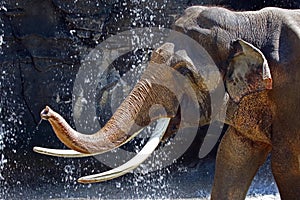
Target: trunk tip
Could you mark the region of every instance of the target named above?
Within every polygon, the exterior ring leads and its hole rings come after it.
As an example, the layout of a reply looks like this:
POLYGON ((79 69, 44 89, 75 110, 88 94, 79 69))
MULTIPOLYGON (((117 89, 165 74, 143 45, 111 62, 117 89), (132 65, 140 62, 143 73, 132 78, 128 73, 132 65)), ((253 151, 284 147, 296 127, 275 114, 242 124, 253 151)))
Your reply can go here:
POLYGON ((47 106, 41 111, 40 115, 43 120, 48 120, 51 116, 53 112, 51 108, 48 106, 47 106))

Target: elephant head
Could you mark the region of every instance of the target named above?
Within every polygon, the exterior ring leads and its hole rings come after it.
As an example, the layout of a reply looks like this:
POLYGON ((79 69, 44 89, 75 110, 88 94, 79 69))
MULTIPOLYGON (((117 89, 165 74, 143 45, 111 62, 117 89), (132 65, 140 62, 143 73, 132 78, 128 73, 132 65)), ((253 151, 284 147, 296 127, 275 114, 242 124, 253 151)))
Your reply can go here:
MULTIPOLYGON (((205 100, 208 96, 207 89, 199 77, 195 72, 195 67, 189 60, 185 52, 183 51, 174 52, 174 44, 170 43, 166 43, 152 53, 151 60, 147 68, 131 92, 121 104, 111 118, 101 130, 93 134, 83 134, 76 131, 64 120, 62 116, 55 112, 48 106, 41 112, 41 118, 50 122, 54 131, 59 139, 69 148, 85 154, 99 154, 113 149, 129 141, 144 127, 148 125, 152 122, 160 118, 174 118, 179 110, 180 103, 183 98, 189 98, 194 92, 195 87, 198 91, 200 87, 203 92, 196 92, 199 94, 196 100, 204 104, 205 100), (194 79, 191 81, 179 81, 183 79, 194 79)), ((209 121, 209 116, 202 115, 201 121, 209 121)))
MULTIPOLYGON (((258 15, 262 18, 256 18, 255 14, 250 12, 233 12, 224 8, 218 7, 193 6, 186 9, 183 15, 175 22, 174 29, 187 35, 192 38, 204 47, 204 48, 213 59, 223 78, 226 90, 230 97, 229 108, 229 112, 225 122, 230 124, 233 111, 237 108, 237 105, 243 97, 256 92, 272 89, 272 79, 269 66, 266 58, 264 54, 260 49, 266 44, 271 45, 266 36, 267 28, 276 28, 271 26, 267 27, 265 23, 269 13, 268 10, 262 12, 258 15), (261 34, 257 34, 257 27, 260 28, 261 34)), ((277 55, 276 51, 271 54, 277 55)))

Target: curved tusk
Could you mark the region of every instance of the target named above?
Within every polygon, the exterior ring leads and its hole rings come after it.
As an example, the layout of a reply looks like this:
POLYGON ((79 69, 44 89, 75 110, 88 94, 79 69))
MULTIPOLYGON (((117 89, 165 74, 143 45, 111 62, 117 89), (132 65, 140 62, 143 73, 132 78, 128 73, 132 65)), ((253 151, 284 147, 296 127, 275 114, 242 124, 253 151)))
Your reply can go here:
POLYGON ((129 172, 130 172, 136 168, 142 163, 151 155, 158 145, 167 129, 168 125, 170 121, 170 118, 162 118, 157 120, 157 124, 155 129, 149 140, 139 153, 130 160, 122 165, 118 167, 108 171, 101 173, 82 177, 78 179, 78 182, 83 183, 89 183, 102 182, 104 181, 113 179, 123 175, 129 172))

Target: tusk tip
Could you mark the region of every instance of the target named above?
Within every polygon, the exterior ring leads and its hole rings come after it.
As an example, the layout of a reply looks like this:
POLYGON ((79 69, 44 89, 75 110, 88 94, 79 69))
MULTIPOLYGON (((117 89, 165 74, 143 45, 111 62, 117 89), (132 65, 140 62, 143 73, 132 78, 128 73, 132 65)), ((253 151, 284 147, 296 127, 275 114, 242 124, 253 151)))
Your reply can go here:
POLYGON ((38 152, 39 147, 33 147, 33 151, 36 152, 38 152))
POLYGON ((33 146, 33 151, 37 153, 41 153, 40 154, 44 152, 44 148, 43 147, 39 147, 35 146, 34 148, 33 146))
POLYGON ((81 177, 82 178, 77 179, 77 182, 84 184, 96 183, 95 182, 94 180, 81 177))

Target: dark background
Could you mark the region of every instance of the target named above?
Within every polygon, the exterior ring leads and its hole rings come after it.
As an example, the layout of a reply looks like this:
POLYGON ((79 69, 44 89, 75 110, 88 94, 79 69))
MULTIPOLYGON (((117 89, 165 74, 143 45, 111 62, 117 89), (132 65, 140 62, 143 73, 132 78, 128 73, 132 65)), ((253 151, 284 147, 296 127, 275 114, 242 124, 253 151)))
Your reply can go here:
MULTIPOLYGON (((95 168, 106 169, 101 163, 92 159, 69 160, 46 157, 32 153, 32 146, 48 146, 60 148, 63 146, 56 138, 47 122, 39 124, 40 120, 39 114, 45 105, 49 105, 62 114, 72 123, 72 89, 76 74, 80 66, 80 62, 88 53, 93 48, 111 35, 137 27, 154 27, 161 26, 169 29, 187 6, 198 5, 218 5, 235 10, 255 10, 270 6, 275 6, 285 8, 299 8, 300 2, 289 0, 264 1, 260 0, 206 0, 202 1, 192 0, 156 0, 144 1, 140 0, 132 1, 118 0, 88 1, 50 0, 1 0, 0 5, 0 35, 3 40, 0 50, 0 176, 0 198, 12 199, 21 194, 25 196, 29 188, 37 188, 30 198, 38 198, 38 193, 48 187, 61 184, 63 189, 62 193, 69 195, 68 190, 75 191, 79 188, 74 179, 82 174, 88 174, 95 168), (66 166, 71 166, 71 176, 66 166), (37 187, 37 183, 44 186, 37 187)), ((123 72, 128 71, 138 56, 128 55, 116 61, 115 65, 122 66, 117 76, 122 76, 123 72)), ((191 156, 197 147, 192 147, 185 161, 189 167, 195 168, 199 162, 191 156)), ((104 118, 104 122, 111 114, 110 108, 102 108, 109 110, 104 118)), ((209 156, 214 157, 214 152, 209 156)), ((213 167, 208 167, 210 172, 213 167)))

